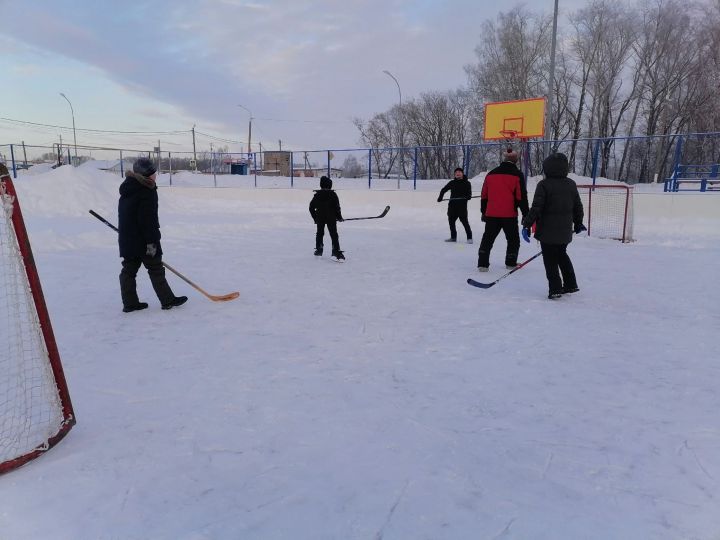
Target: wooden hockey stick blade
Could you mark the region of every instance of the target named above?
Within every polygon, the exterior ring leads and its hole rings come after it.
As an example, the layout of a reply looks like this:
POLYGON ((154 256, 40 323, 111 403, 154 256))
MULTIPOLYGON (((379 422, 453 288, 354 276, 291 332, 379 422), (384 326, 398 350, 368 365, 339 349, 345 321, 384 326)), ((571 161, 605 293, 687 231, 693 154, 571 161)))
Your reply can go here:
MULTIPOLYGON (((163 266, 172 272, 194 288, 209 299, 213 301, 230 301, 239 297, 240 293, 238 292, 234 292, 223 295, 211 295, 184 276, 165 262, 162 262, 163 266)), ((109 227, 117 232, 119 232, 118 228, 98 214, 92 210, 88 212, 109 227)))
POLYGON ((371 219, 379 219, 385 217, 388 213, 390 209, 389 205, 385 207, 385 208, 381 214, 377 216, 366 217, 354 218, 350 218, 343 220, 346 221, 364 220, 371 219))
POLYGON ((172 267, 164 261, 163 266, 169 270, 209 299, 213 301, 219 302, 224 301, 230 301, 235 299, 239 297, 240 293, 236 291, 223 295, 212 295, 208 293, 172 267))

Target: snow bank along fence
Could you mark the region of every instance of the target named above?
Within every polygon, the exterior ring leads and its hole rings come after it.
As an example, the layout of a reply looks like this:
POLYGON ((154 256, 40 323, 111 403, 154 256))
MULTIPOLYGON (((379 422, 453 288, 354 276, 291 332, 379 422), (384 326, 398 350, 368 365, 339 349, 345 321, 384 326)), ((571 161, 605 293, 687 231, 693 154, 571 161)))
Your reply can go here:
MULTIPOLYGON (((92 160, 95 167, 122 175, 140 155, 155 159, 159 170, 171 176, 184 170, 213 176, 212 186, 229 185, 227 179, 218 183, 217 176, 252 177, 251 185, 256 187, 266 185, 262 177, 284 178, 287 184, 273 187, 295 187, 295 178, 311 178, 326 175, 334 178, 355 179, 371 188, 390 189, 418 189, 423 180, 451 178, 455 167, 462 166, 470 178, 496 166, 507 143, 501 142, 431 146, 309 150, 285 150, 254 152, 222 152, 205 150, 193 152, 163 152, 159 146, 152 149, 123 149, 98 146, 78 146, 76 159, 74 145, 37 146, 22 144, 0 145, 0 158, 11 166, 14 178, 19 170, 43 163, 49 166, 68 164, 83 166, 92 160)), ((572 173, 591 178, 594 185, 600 177, 632 184, 666 181, 667 191, 694 188, 700 191, 712 191, 720 188, 720 180, 717 176, 720 159, 720 132, 667 135, 572 139, 549 141, 527 141, 513 145, 523 154, 522 167, 528 176, 540 175, 543 158, 551 151, 563 152, 568 156, 572 173)))

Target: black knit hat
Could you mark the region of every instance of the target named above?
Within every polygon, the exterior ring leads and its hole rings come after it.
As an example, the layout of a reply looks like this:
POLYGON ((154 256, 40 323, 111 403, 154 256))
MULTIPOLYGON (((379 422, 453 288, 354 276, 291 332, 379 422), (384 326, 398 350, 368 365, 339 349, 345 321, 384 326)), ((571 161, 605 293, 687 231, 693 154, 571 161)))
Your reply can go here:
POLYGON ((332 187, 332 181, 329 177, 325 176, 320 177, 320 188, 323 189, 331 189, 332 187))
POLYGON ((153 163, 149 158, 142 157, 137 159, 133 165, 133 172, 140 175, 146 177, 150 177, 157 171, 153 163))
POLYGON ((458 172, 459 171, 464 173, 464 171, 462 167, 456 167, 454 171, 454 172, 458 172))

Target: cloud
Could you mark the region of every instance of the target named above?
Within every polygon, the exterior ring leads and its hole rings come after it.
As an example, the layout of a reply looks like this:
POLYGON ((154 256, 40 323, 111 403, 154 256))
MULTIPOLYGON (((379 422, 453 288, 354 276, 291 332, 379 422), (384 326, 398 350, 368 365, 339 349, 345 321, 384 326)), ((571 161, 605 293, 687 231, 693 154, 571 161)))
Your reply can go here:
POLYGON ((496 12, 498 7, 488 0, 449 0, 445 2, 422 0, 305 0, 246 1, 238 0, 206 0, 200 1, 154 0, 119 3, 103 0, 84 4, 81 10, 72 0, 38 0, 30 4, 13 3, 6 6, 6 18, 17 22, 7 31, 21 43, 85 63, 133 93, 171 104, 186 116, 235 134, 247 120, 247 114, 236 106, 239 102, 252 110, 255 117, 297 120, 334 120, 338 123, 280 122, 258 121, 253 124, 254 140, 287 140, 296 147, 351 145, 357 142, 357 130, 348 122, 353 116, 367 117, 394 104, 397 94, 395 86, 381 71, 388 68, 399 79, 405 99, 425 91, 453 89, 466 81, 462 66, 472 60, 480 21, 496 12))

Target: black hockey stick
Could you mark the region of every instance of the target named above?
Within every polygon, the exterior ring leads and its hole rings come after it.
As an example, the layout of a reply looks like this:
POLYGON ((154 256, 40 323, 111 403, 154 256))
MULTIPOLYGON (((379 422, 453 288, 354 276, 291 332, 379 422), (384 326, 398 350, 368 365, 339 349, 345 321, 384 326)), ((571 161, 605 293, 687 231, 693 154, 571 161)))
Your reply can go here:
MULTIPOLYGON (((457 198, 442 199, 439 201, 437 202, 443 202, 461 200, 469 200, 468 198, 462 197, 455 197, 457 198)), ((482 196, 481 195, 477 195, 475 196, 471 196, 470 199, 474 198, 478 198, 482 196)))
POLYGON ((351 218, 344 219, 344 221, 366 220, 369 219, 377 219, 385 217, 388 213, 390 209, 390 206, 386 206, 384 210, 380 215, 376 216, 367 217, 351 218))
POLYGON ((496 280, 490 283, 482 283, 470 278, 466 279, 468 284, 479 288, 486 289, 492 287, 500 281, 505 278, 522 268, 530 262, 541 255, 543 254, 540 252, 523 262, 519 264, 514 268, 496 280))
MULTIPOLYGON (((234 292, 223 295, 211 295, 163 261, 163 266, 183 280, 209 299, 213 301, 228 301, 233 300, 239 297, 239 292, 234 292)), ((119 232, 118 228, 98 214, 92 210, 88 212, 109 227, 117 232, 119 232)))

